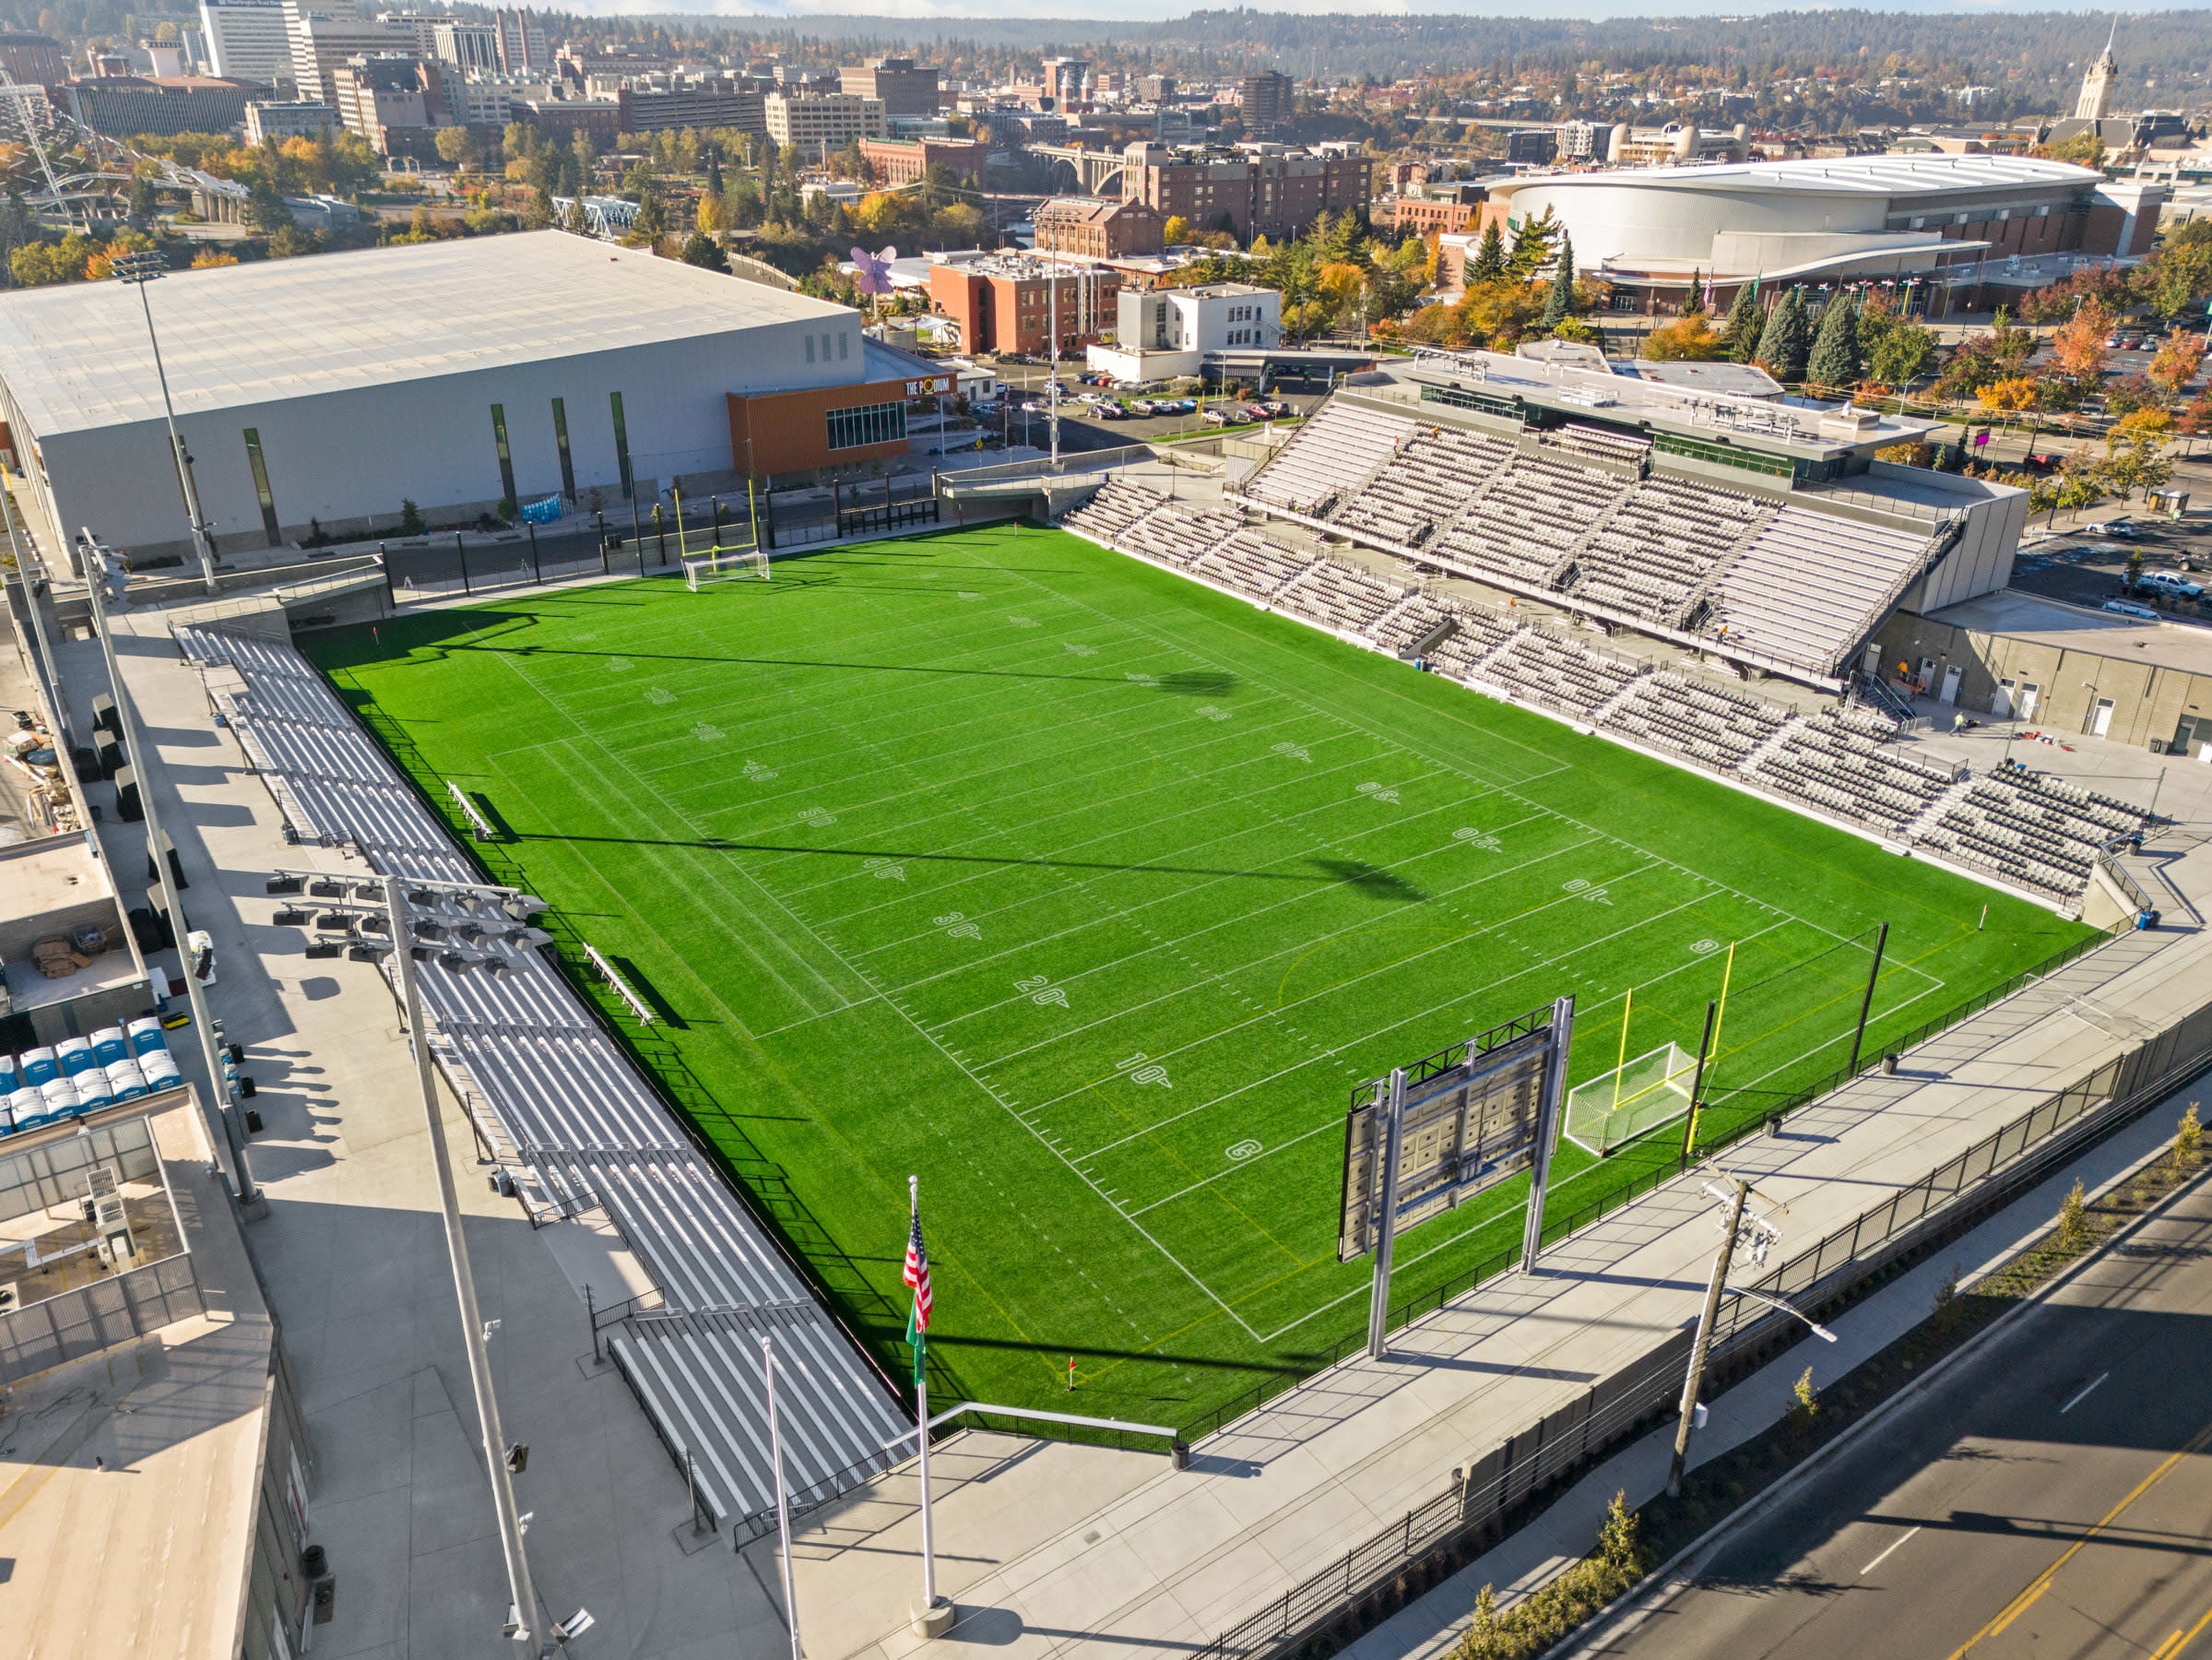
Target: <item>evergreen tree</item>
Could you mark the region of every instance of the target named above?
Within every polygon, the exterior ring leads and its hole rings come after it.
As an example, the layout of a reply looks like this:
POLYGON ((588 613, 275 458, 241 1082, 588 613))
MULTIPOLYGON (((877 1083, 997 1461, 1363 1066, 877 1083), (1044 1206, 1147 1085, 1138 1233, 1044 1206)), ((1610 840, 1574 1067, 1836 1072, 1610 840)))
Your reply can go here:
POLYGON ((1567 297, 1567 307, 1571 312, 1573 290, 1576 279, 1576 270, 1571 238, 1563 229, 1560 235, 1559 251, 1556 262, 1555 283, 1567 297))
POLYGON ((1467 282, 1470 287, 1503 279, 1507 265, 1504 243, 1495 219, 1485 229, 1478 245, 1475 256, 1468 268, 1467 282))
POLYGON ((1687 292, 1680 314, 1686 318, 1701 314, 1704 308, 1701 273, 1694 267, 1687 292))
POLYGON ((1532 280, 1538 270, 1549 260, 1554 241, 1561 231, 1548 208, 1542 218, 1525 217, 1516 231, 1508 267, 1510 275, 1524 282, 1532 280))
POLYGON ((703 231, 694 231, 685 241, 681 253, 683 262, 692 266, 727 274, 729 268, 722 249, 715 238, 703 231))
POLYGON ((1810 383, 1833 390, 1849 390, 1863 377, 1858 338, 1858 307, 1848 294, 1839 292, 1825 310, 1812 348, 1806 373, 1810 383))
POLYGON ((1570 316, 1571 311, 1569 301, 1572 279, 1555 278, 1549 289, 1539 326, 1544 332, 1548 333, 1555 329, 1570 316))
POLYGON ((1808 353, 1807 327, 1801 290, 1793 287, 1772 310, 1759 341, 1755 360, 1785 384, 1801 382, 1804 376, 1808 353))
POLYGON ((1754 282, 1745 282, 1739 286, 1721 329, 1732 361, 1747 363, 1756 350, 1762 326, 1754 282))
POLYGON ((718 197, 724 194, 725 184, 718 148, 710 151, 709 159, 708 187, 709 192, 718 197))

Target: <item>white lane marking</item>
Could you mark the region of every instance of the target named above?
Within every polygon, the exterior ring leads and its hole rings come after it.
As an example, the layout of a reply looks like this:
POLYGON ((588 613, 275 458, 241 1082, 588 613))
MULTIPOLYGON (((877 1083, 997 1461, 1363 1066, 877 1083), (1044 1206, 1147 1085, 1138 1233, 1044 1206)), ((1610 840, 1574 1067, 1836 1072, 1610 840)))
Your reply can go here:
POLYGON ((2099 1376, 2080 1390, 2059 1409, 2062 1416, 2070 1411, 2110 1377, 2109 1371, 2099 1376))
POLYGON ((1895 1540, 1860 1571, 1862 1576, 1870 1573, 1883 1562, 1891 1554, 1922 1530, 1921 1525, 1916 1525, 1895 1540))

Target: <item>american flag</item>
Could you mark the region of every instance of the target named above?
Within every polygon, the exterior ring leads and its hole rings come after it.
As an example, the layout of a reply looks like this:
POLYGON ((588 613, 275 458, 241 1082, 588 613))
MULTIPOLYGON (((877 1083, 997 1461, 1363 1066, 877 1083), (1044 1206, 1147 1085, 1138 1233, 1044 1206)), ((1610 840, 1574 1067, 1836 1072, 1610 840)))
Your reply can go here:
POLYGON ((929 1263, 917 1206, 914 1212, 903 1274, 904 1282, 915 1290, 913 1325, 916 1330, 926 1332, 929 1322, 932 1301, 929 1263))

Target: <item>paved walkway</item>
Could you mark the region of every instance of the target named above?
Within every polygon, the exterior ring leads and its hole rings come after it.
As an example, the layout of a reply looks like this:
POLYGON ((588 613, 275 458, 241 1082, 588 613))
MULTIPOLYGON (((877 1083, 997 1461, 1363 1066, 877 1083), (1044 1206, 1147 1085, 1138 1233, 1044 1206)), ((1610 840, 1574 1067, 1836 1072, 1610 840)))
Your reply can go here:
MULTIPOLYGON (((1188 1654, 1445 1488, 1451 1469, 1584 1393, 1591 1384, 1651 1352, 1694 1320, 1713 1242, 1709 1206, 1694 1180, 1677 1182, 1549 1251, 1534 1278, 1502 1278, 1400 1335, 1388 1360, 1352 1362, 1310 1381, 1201 1444, 1189 1473, 1105 1461, 1105 1455, 1052 1446, 1028 1454, 1023 1479, 1065 1496, 1043 1523, 973 1479, 941 1499, 937 1514, 940 1587, 961 1605, 953 1636, 1023 1655, 1188 1654)), ((1869 1076, 1793 1116, 1782 1136, 1740 1143, 1728 1158, 1786 1208, 1783 1257, 1924 1175, 2041 1098, 2212 998, 2212 937, 2181 931, 2126 936, 1917 1051, 1896 1077, 1869 1076)), ((916 1549, 916 1519, 893 1476, 874 1494, 811 1521, 800 1541, 799 1597, 814 1654, 901 1656, 919 1646, 881 1592, 887 1559, 916 1549)))

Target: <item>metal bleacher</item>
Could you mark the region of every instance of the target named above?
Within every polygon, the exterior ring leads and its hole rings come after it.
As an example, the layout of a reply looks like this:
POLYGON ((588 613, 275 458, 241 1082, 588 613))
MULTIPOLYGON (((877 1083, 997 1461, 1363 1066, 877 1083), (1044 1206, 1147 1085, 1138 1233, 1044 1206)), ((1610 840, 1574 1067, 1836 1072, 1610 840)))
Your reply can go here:
MULTIPOLYGON (((418 969, 433 1055, 537 1212, 564 1217, 602 1211, 652 1279, 659 1304, 632 1308, 607 1328, 607 1346, 678 1464, 689 1462, 701 1509, 741 1539, 774 1523, 759 1334, 772 1331, 795 1388, 779 1394, 787 1480, 802 1503, 834 1498, 898 1461, 887 1445, 908 1425, 890 1384, 819 1299, 803 1275, 555 968, 526 951, 502 978, 455 972, 433 959, 418 969)), ((178 626, 178 646, 202 668, 230 665, 246 687, 223 695, 223 712, 301 840, 355 851, 375 872, 427 881, 479 882, 442 823, 310 665, 292 647, 202 626, 178 626)))
MULTIPOLYGON (((1529 703, 1889 841, 1916 843, 1975 873, 2068 908, 2084 894, 2098 850, 2143 824, 2141 811, 2026 774, 1974 782, 1907 754, 1896 721, 1875 711, 1839 709, 1808 717, 1690 674, 1660 669, 1461 598, 1353 564, 1340 554, 1316 555, 1282 546, 1231 514, 1167 501, 1131 484, 1102 511, 1075 510, 1065 523, 1099 542, 1170 564, 1259 604, 1399 657, 1422 656, 1432 673, 1529 703)), ((1768 535, 1776 519, 1797 510, 1660 476, 1628 482, 1611 472, 1594 475, 1634 492, 1615 508, 1615 525, 1633 508, 1637 533, 1695 560, 1694 545, 1733 550, 1768 535)), ((1888 541, 1886 570, 1925 554, 1929 544, 1827 515, 1801 516, 1888 541)), ((1724 552, 1708 565, 1682 568, 1665 605, 1727 565, 1724 552)), ((1531 465, 1532 458, 1497 444, 1496 481, 1531 465)), ((1390 467, 1402 468, 1414 445, 1399 449, 1390 467)), ((1790 525, 1787 537, 1815 533, 1804 524, 1790 525)))

